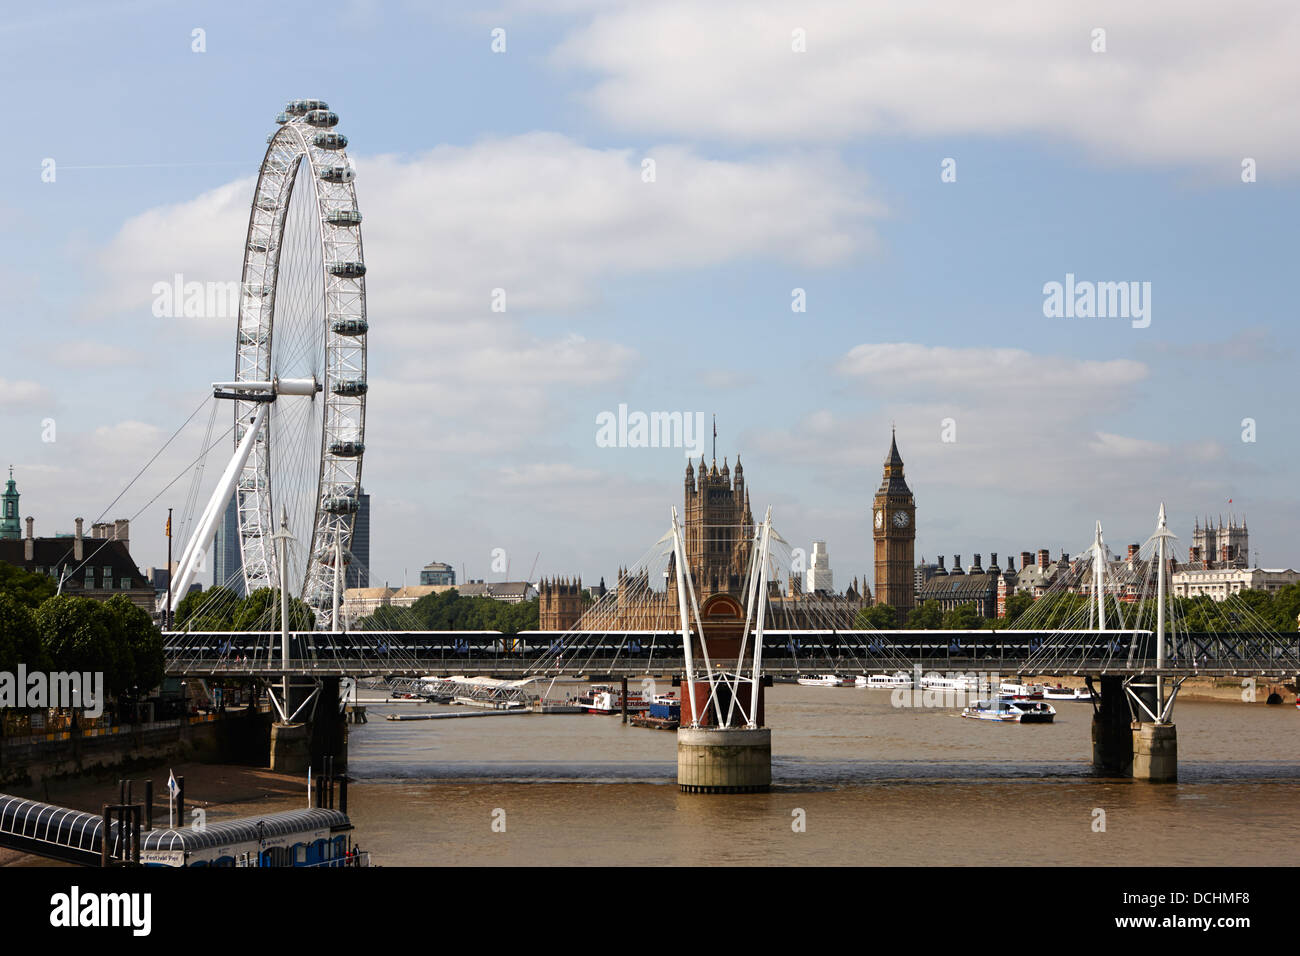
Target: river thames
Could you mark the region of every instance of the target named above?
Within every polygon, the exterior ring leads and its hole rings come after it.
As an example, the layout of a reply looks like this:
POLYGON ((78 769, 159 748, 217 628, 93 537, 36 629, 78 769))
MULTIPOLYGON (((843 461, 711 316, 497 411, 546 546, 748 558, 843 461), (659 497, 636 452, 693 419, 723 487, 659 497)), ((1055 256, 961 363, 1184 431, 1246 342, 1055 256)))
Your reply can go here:
MULTIPOLYGON (((1057 702, 1057 722, 1039 727, 962 720, 955 709, 895 708, 889 691, 778 685, 768 691, 767 722, 773 731, 773 790, 767 794, 706 796, 677 792, 675 734, 623 725, 619 718, 587 715, 527 715, 396 722, 382 719, 387 712, 441 709, 425 705, 371 705, 369 723, 352 728, 350 807, 357 839, 379 865, 755 864, 759 865, 1287 864, 1300 831, 1300 773, 1295 736, 1300 723, 1297 708, 1187 701, 1177 705, 1181 781, 1171 786, 1095 776, 1091 768, 1090 704, 1057 702)), ((238 807, 239 814, 301 805, 280 798, 238 807)))

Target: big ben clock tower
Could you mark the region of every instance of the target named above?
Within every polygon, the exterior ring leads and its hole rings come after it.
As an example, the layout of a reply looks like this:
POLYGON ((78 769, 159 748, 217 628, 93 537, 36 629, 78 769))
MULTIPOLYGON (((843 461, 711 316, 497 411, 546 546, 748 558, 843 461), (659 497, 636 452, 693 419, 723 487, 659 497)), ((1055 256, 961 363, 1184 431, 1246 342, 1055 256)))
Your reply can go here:
POLYGON ((883 479, 873 501, 873 523, 875 547, 875 603, 889 605, 898 611, 901 622, 914 605, 915 500, 903 476, 904 468, 891 428, 891 445, 883 468, 883 479))

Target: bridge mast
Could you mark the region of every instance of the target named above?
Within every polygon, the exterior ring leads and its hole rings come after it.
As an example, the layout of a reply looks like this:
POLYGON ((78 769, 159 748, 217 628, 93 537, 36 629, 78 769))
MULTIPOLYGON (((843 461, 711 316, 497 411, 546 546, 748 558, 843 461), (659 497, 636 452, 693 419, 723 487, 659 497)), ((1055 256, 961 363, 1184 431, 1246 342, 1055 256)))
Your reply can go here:
POLYGON ((1157 612, 1156 635, 1156 707, 1162 721, 1167 719, 1164 708, 1163 670, 1165 663, 1166 642, 1165 625, 1166 577, 1167 573, 1166 540, 1175 536, 1167 528, 1165 506, 1162 501, 1159 512, 1157 528, 1154 536, 1157 541, 1157 612))
POLYGON ((288 709, 290 678, 288 663, 289 657, 289 597, 287 585, 288 557, 288 542, 293 538, 287 527, 287 511, 282 507, 282 517, 279 529, 273 537, 277 545, 279 566, 281 617, 281 664, 283 675, 283 688, 284 706, 288 709))
MULTIPOLYGON (((767 607, 768 577, 768 561, 771 533, 771 508, 769 504, 761 531, 761 540, 755 569, 758 573, 758 607, 755 622, 755 643, 752 673, 750 712, 748 716, 747 729, 757 729, 758 700, 760 689, 764 623, 767 607)), ((739 671, 743 662, 738 661, 737 685, 740 677, 739 671)))
POLYGON ((1106 631, 1105 594, 1106 552, 1102 536, 1101 522, 1097 520, 1096 525, 1094 542, 1092 547, 1093 553, 1093 568, 1092 579, 1097 627, 1099 631, 1106 631))
POLYGON ((671 508, 674 559, 684 656, 691 722, 690 727, 698 726, 698 718, 695 691, 689 617, 686 601, 684 573, 685 557, 681 541, 681 534, 676 507, 671 508))

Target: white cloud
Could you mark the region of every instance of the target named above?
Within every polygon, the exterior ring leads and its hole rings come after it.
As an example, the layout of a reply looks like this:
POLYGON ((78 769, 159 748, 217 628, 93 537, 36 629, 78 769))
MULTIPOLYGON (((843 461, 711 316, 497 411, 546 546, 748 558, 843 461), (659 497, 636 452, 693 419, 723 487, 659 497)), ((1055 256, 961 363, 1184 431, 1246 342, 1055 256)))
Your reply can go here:
POLYGON ((587 485, 607 477, 602 473, 593 469, 580 468, 568 463, 533 463, 521 466, 502 468, 500 474, 500 480, 503 485, 521 487, 544 487, 559 490, 566 490, 577 484, 587 485))
POLYGON ((1117 459, 1128 459, 1149 460, 1170 451, 1164 443, 1098 431, 1087 444, 1089 454, 1117 459))
MULTIPOLYGON (((101 319, 126 310, 149 317, 155 296, 153 285, 162 282, 171 284, 178 273, 188 282, 224 282, 239 281, 255 177, 245 177, 204 193, 189 201, 150 209, 126 221, 113 239, 94 259, 104 280, 92 299, 94 315, 101 319)), ((188 322, 234 330, 233 320, 208 318, 188 322)))
MULTIPOLYGON (((386 156, 356 158, 359 204, 365 216, 364 234, 370 270, 367 282, 371 305, 389 321, 420 324, 460 313, 501 318, 490 310, 492 289, 506 289, 507 315, 531 310, 560 309, 594 301, 596 283, 606 276, 699 268, 761 255, 813 266, 837 264, 873 241, 867 221, 884 210, 866 194, 861 175, 827 154, 796 153, 747 161, 712 160, 681 146, 666 145, 640 149, 592 149, 555 133, 533 133, 461 147, 442 146, 413 158, 386 156), (642 181, 642 159, 655 160, 655 182, 642 181)), ((187 280, 237 280, 253 182, 250 177, 215 189, 187 202, 150 210, 129 220, 98 259, 107 287, 95 300, 104 310, 141 309, 153 301, 152 285, 182 273, 187 280)))
POLYGON ((637 130, 765 142, 822 142, 877 135, 1008 135, 1041 137, 1081 144, 1098 155, 1132 161, 1226 164, 1225 175, 1234 175, 1244 155, 1293 171, 1300 162, 1300 127, 1276 120, 1291 113, 1294 90, 1300 85, 1300 9, 1285 0, 1255 0, 1234 5, 1189 4, 1176 0, 1097 0, 1084 8, 1025 0, 972 4, 966 0, 820 1, 795 5, 779 0, 671 0, 661 3, 621 3, 594 14, 569 34, 553 54, 555 62, 596 74, 586 99, 611 122, 637 130), (807 53, 792 53, 792 30, 806 30, 807 53), (1106 53, 1092 52, 1092 29, 1106 29, 1106 53))
POLYGON ((644 149, 591 149, 557 134, 535 133, 466 147, 440 147, 410 161, 389 156, 358 162, 360 200, 367 215, 366 242, 381 270, 372 285, 377 303, 434 315, 452 310, 487 315, 492 289, 506 289, 508 312, 568 308, 594 301, 596 281, 610 275, 645 274, 671 269, 699 269, 745 257, 768 256, 809 265, 836 264, 872 241, 866 221, 882 209, 866 196, 859 177, 829 156, 799 154, 744 162, 711 160, 676 145, 644 149), (655 182, 642 182, 642 159, 655 160, 655 182))
POLYGON ((51 361, 60 365, 77 368, 103 368, 133 364, 140 361, 142 357, 140 352, 114 345, 86 340, 77 340, 58 344, 45 350, 43 354, 51 361))
POLYGON ((9 408, 25 406, 31 406, 51 401, 53 396, 49 389, 38 383, 27 380, 16 380, 0 379, 0 407, 9 408))
POLYGON ((952 398, 984 394, 996 401, 1015 397, 1023 399, 1032 394, 1055 405, 1093 395, 1113 394, 1114 389, 1132 386, 1148 377, 1147 365, 1130 359, 1084 360, 1034 354, 1020 348, 960 348, 904 343, 870 343, 854 346, 838 364, 838 370, 847 376, 860 378, 877 388, 925 387, 934 389, 929 398, 952 398))

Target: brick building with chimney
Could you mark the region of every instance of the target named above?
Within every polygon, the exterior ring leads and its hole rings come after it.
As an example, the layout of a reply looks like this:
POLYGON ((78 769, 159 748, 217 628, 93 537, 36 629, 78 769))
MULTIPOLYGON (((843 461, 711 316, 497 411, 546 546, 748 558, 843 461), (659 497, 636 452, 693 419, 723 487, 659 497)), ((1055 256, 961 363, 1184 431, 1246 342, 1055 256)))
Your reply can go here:
POLYGON ((142 573, 129 553, 129 519, 94 523, 89 537, 84 536, 84 520, 79 517, 75 519, 75 533, 38 538, 34 534, 34 517, 26 517, 24 534, 18 534, 18 493, 11 469, 10 477, 0 501, 0 515, 4 516, 0 530, 0 560, 33 573, 46 574, 61 584, 61 594, 106 600, 123 593, 136 605, 153 614, 157 611, 155 589, 142 573))

